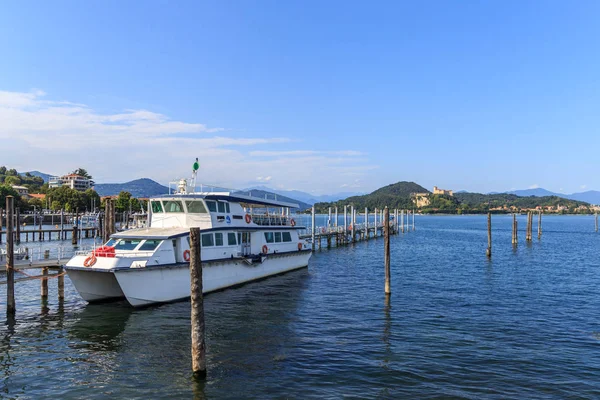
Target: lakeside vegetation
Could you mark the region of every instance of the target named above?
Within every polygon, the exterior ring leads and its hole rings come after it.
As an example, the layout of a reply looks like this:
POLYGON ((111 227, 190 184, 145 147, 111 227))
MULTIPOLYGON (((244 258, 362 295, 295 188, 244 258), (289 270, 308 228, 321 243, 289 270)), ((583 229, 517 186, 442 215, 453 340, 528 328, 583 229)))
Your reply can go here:
POLYGON ((534 197, 522 197, 512 194, 487 194, 460 192, 453 195, 432 194, 428 190, 413 182, 399 182, 381 188, 367 195, 350 197, 346 199, 333 202, 316 203, 315 208, 317 213, 328 213, 329 207, 343 210, 344 206, 353 206, 361 213, 366 206, 371 211, 376 208, 380 209, 386 206, 392 209, 415 209, 422 213, 432 214, 437 213, 452 214, 505 213, 520 212, 529 210, 540 209, 547 213, 574 214, 588 214, 593 212, 592 206, 587 203, 563 198, 556 196, 534 197), (417 207, 415 197, 417 192, 423 200, 421 207, 417 207))

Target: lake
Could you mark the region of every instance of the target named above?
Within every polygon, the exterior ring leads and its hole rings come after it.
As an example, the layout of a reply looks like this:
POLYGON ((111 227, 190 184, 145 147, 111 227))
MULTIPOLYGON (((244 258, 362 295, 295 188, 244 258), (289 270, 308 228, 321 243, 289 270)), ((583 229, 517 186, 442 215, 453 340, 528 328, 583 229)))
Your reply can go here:
MULTIPOLYGON (((519 216, 519 243, 516 249, 511 246, 511 216, 493 216, 493 259, 485 258, 487 243, 486 216, 416 216, 416 231, 391 237, 392 294, 388 304, 384 295, 383 238, 315 252, 307 269, 205 296, 208 377, 202 385, 191 381, 190 302, 182 302, 135 310, 122 303, 88 305, 80 299, 67 278, 65 303, 57 303, 56 281, 51 279, 49 303, 40 302, 38 280, 16 283, 17 320, 5 321, 0 330, 0 399, 125 399, 354 398, 449 398, 482 399, 527 398, 531 399, 600 398, 600 233, 594 232, 594 216, 543 216, 543 239, 537 240, 537 216, 534 220, 534 241, 525 243, 526 216, 519 216)), ((0 286, 1 312, 5 311, 6 285, 0 286)))

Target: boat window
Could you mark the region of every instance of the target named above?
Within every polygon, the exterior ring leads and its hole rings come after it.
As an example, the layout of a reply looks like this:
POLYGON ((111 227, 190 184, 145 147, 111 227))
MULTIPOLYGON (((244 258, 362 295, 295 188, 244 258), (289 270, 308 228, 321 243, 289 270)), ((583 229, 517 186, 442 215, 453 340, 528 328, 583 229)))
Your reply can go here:
POLYGON ((274 243, 274 237, 273 232, 265 232, 264 234, 266 242, 269 243, 274 243))
POLYGON ((217 212, 217 209, 216 202, 212 201, 206 201, 206 204, 210 212, 217 212))
POLYGON ((226 213, 230 213, 230 207, 229 203, 225 203, 226 207, 226 213))
POLYGON ((228 233, 228 244, 229 246, 233 246, 237 245, 236 240, 236 234, 234 233, 228 233))
POLYGON ((117 242, 115 246, 115 250, 133 250, 140 244, 141 240, 142 239, 122 239, 117 242))
POLYGON ((218 207, 218 212, 221 213, 225 213, 226 211, 226 207, 224 202, 219 202, 217 203, 218 207))
POLYGON ((183 212, 183 207, 181 201, 174 201, 170 200, 172 201, 165 201, 164 204, 164 208, 166 213, 179 213, 183 212))
POLYGON ((114 246, 118 240, 112 239, 110 239, 106 242, 105 246, 107 246, 114 247, 114 246))
POLYGON ((160 201, 151 201, 152 212, 155 213, 163 212, 163 210, 162 205, 160 201))
POLYGON ((276 243, 280 243, 282 241, 281 236, 281 232, 275 232, 275 241, 276 243))
POLYGON ((223 246, 223 233, 215 233, 215 242, 216 246, 223 246))
POLYGON ((202 234, 202 247, 210 247, 214 246, 214 237, 212 233, 207 233, 209 234, 202 234))
POLYGON ((207 213, 206 209, 201 201, 186 201, 187 212, 190 213, 207 213))
POLYGON ((157 248, 158 246, 161 242, 161 240, 146 240, 140 247, 138 250, 141 251, 151 251, 157 248))
POLYGON ((282 232, 283 242, 290 242, 292 241, 291 234, 290 232, 282 232))
POLYGON ((242 234, 240 233, 238 233, 238 243, 241 244, 242 242, 242 234))

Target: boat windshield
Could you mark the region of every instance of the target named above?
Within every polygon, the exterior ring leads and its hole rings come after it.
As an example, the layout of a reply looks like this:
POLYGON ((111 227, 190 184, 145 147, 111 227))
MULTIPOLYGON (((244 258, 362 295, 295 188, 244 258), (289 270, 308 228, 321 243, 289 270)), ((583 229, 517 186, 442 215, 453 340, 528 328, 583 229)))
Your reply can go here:
POLYGON ((142 240, 140 239, 119 239, 117 243, 115 245, 115 250, 133 250, 140 244, 142 240))
POLYGON ((106 242, 105 246, 108 246, 113 247, 117 241, 116 239, 110 239, 106 242))

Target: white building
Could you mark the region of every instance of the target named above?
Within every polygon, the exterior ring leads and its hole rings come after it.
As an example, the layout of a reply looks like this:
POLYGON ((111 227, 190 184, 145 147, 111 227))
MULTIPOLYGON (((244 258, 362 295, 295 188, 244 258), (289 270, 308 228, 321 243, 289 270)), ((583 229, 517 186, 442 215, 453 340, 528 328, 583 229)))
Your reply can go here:
POLYGON ((49 188, 55 188, 63 186, 67 186, 73 189, 80 191, 84 191, 93 187, 94 183, 92 180, 76 174, 70 174, 60 177, 50 177, 49 182, 49 188))
POLYGON ((17 191, 17 192, 20 196, 27 197, 29 196, 28 189, 27 187, 22 186, 12 185, 12 188, 17 191))

